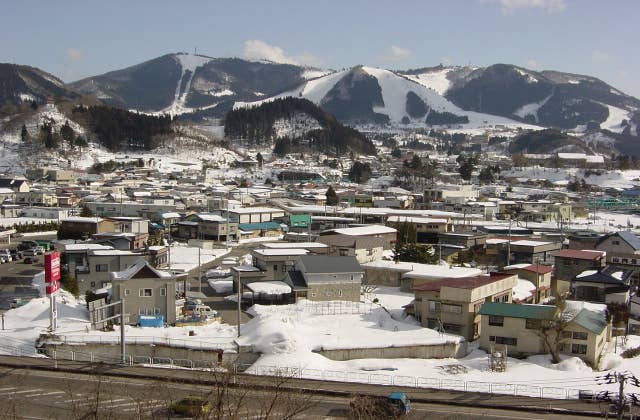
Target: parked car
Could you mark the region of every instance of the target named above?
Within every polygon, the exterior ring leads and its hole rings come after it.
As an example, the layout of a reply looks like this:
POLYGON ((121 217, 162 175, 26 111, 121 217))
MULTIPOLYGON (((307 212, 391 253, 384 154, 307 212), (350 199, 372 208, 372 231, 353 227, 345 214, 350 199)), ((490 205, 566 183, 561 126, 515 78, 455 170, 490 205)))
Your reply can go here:
POLYGON ((170 414, 175 414, 194 417, 198 418, 202 416, 207 414, 210 410, 210 405, 208 401, 201 397, 197 396, 189 396, 170 405, 169 410, 170 414))
POLYGON ((28 257, 33 257, 39 255, 36 249, 35 248, 31 248, 23 251, 23 256, 28 257))
POLYGON ((23 252, 16 249, 11 249, 10 252, 12 256, 14 261, 17 261, 23 258, 23 252))
POLYGON ((32 264, 37 262, 38 261, 37 258, 33 257, 25 257, 23 261, 26 264, 32 264))
POLYGON ((2 264, 6 263, 10 261, 10 258, 3 255, 1 256, 0 257, 0 264, 2 264))
POLYGON ((0 249, 0 256, 3 257, 4 257, 8 260, 6 261, 10 261, 15 260, 8 249, 0 249))
POLYGON ((36 252, 39 255, 43 255, 45 252, 45 248, 41 246, 37 246, 33 248, 36 252))

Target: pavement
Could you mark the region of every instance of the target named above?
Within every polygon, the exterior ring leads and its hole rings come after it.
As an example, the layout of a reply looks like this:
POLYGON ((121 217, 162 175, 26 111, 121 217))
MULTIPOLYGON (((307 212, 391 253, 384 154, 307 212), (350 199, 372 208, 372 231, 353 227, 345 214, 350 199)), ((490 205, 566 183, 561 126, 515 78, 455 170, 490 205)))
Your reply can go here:
MULTIPOLYGON (((191 291, 201 291, 206 297, 202 302, 219 312, 223 322, 233 325, 237 325, 237 303, 223 299, 230 293, 217 293, 209 285, 206 279, 200 280, 200 288, 198 285, 198 273, 204 274, 207 270, 221 265, 223 260, 233 257, 239 259, 253 249, 259 247, 259 243, 253 244, 243 244, 233 248, 229 253, 207 264, 201 266, 200 270, 196 269, 189 273, 191 291)), ((241 324, 246 323, 250 318, 245 312, 241 312, 241 324)))
POLYGON ((391 390, 407 392, 412 402, 412 412, 408 419, 575 419, 600 417, 605 407, 580 401, 566 400, 554 400, 450 391, 442 391, 373 385, 227 374, 222 369, 210 372, 136 367, 124 367, 47 359, 0 356, 0 417, 36 419, 95 418, 170 418, 167 408, 170 404, 188 395, 199 395, 211 401, 213 407, 221 407, 222 415, 218 418, 291 418, 296 419, 343 418, 353 394, 387 395, 391 390))

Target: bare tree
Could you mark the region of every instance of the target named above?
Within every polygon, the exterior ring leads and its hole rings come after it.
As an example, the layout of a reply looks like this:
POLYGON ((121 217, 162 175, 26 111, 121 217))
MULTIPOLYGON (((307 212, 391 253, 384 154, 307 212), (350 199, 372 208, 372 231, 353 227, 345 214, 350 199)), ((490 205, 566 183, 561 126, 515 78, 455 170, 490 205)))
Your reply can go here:
POLYGON ((576 314, 571 311, 567 310, 566 301, 566 294, 555 298, 554 303, 555 311, 552 319, 548 320, 541 320, 536 332, 543 340, 546 349, 552 357, 552 363, 556 364, 560 362, 560 355, 563 345, 568 337, 564 337, 564 332, 568 325, 576 314))

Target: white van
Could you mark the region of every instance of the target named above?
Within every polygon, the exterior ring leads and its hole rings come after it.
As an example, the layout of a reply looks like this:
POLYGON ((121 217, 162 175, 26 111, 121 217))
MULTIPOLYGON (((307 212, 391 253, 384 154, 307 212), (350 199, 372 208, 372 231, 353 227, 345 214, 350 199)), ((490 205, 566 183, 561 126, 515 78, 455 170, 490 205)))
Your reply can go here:
POLYGON ((201 316, 205 316, 208 318, 214 318, 218 316, 218 313, 207 305, 198 305, 193 309, 193 313, 201 316))

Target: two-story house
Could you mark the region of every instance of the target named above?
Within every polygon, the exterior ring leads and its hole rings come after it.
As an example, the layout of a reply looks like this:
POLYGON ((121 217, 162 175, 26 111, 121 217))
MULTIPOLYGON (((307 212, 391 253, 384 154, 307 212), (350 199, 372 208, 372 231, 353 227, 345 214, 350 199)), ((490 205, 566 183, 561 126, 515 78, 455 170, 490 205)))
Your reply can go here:
MULTIPOLYGON (((144 260, 140 260, 125 270, 111 273, 112 293, 114 301, 124 299, 126 312, 129 316, 129 322, 137 325, 140 316, 162 316, 165 323, 171 324, 176 321, 178 311, 176 305, 176 281, 182 281, 168 272, 157 270, 144 260)), ((119 313, 119 306, 116 306, 116 314, 119 313)))
POLYGON ((615 266, 626 271, 632 272, 631 280, 631 284, 636 285, 640 285, 640 239, 633 233, 629 231, 620 231, 603 236, 595 243, 595 250, 606 251, 606 261, 608 265, 615 266))
POLYGON ((397 236, 397 230, 391 227, 376 225, 369 225, 361 227, 333 229, 321 232, 318 237, 318 241, 323 243, 329 246, 328 254, 335 256, 354 256, 359 263, 364 263, 378 260, 382 258, 383 251, 392 249, 395 244, 397 236))
POLYGON ((521 279, 531 282, 535 289, 532 292, 532 303, 539 303, 551 296, 551 280, 553 269, 553 267, 536 263, 538 264, 529 264, 525 263, 504 267, 503 270, 504 272, 517 275, 521 279))
POLYGON ((303 255, 297 259, 292 270, 287 272, 284 282, 290 286, 295 296, 296 300, 302 298, 315 301, 325 301, 338 300, 360 302, 360 291, 364 273, 355 257, 328 256, 322 255, 303 255))
MULTIPOLYGON (((543 335, 542 326, 557 317, 558 307, 550 305, 508 304, 510 303, 493 302, 484 304, 480 310, 481 324, 480 348, 490 353, 493 349, 501 352, 506 351, 509 356, 524 357, 548 352, 543 335)), ((583 308, 569 321, 567 326, 561 331, 561 336, 557 337, 554 332, 547 332, 550 342, 559 342, 561 353, 579 357, 593 366, 596 366, 600 357, 606 348, 606 344, 610 337, 611 328, 604 313, 594 311, 583 308)))
POLYGON ((479 337, 481 332, 479 310, 487 302, 512 302, 512 289, 517 285, 518 279, 516 275, 499 273, 458 278, 448 278, 430 281, 413 287, 415 298, 413 305, 414 316, 425 328, 440 329, 445 332, 460 335, 471 341, 479 337))
POLYGON ((612 267, 608 267, 603 270, 588 270, 581 273, 572 279, 570 289, 570 295, 572 299, 597 303, 617 303, 626 305, 629 300, 629 294, 630 288, 628 282, 628 278, 630 274, 623 271, 613 271, 612 267))

